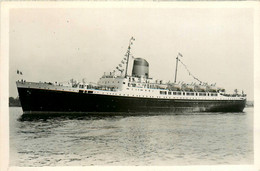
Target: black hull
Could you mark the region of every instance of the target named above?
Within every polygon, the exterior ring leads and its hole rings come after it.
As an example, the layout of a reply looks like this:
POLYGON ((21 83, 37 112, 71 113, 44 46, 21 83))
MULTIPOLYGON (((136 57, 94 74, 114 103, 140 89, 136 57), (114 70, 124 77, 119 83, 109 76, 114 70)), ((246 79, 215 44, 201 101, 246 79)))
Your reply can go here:
POLYGON ((245 106, 246 100, 202 100, 194 99, 190 100, 180 99, 168 99, 146 98, 135 97, 117 96, 107 95, 91 94, 71 92, 38 89, 26 88, 18 88, 19 95, 23 111, 28 114, 31 113, 94 113, 98 114, 104 113, 108 114, 129 113, 144 113, 148 114, 157 113, 171 113, 169 114, 204 112, 242 112, 245 106))

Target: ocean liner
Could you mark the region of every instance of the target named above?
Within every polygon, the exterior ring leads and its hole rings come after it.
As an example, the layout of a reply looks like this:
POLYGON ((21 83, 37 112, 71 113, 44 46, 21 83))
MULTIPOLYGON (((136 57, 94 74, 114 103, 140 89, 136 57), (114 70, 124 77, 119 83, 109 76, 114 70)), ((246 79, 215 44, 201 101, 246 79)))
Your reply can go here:
POLYGON ((66 83, 36 82, 29 82, 22 80, 16 82, 20 100, 24 114, 51 113, 75 113, 98 114, 116 114, 120 113, 145 114, 155 114, 163 113, 167 114, 213 112, 242 112, 246 103, 246 94, 242 93, 238 94, 237 90, 234 94, 226 94, 224 88, 219 88, 214 84, 208 84, 201 81, 192 75, 197 83, 176 83, 177 75, 178 62, 184 64, 180 59, 181 54, 179 53, 176 58, 175 80, 172 82, 167 82, 160 80, 153 79, 149 77, 149 64, 144 58, 134 58, 130 52, 135 38, 131 38, 129 44, 126 54, 120 64, 113 72, 105 73, 96 84, 92 83, 77 82, 72 80, 66 83), (132 60, 132 73, 128 74, 129 60, 132 60))

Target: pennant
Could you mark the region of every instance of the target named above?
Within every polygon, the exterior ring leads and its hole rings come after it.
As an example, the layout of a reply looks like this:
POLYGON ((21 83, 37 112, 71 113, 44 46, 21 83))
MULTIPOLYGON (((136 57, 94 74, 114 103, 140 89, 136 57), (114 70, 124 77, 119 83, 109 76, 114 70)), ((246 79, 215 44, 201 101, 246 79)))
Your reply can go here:
POLYGON ((17 70, 17 74, 19 75, 23 75, 21 71, 17 70))
POLYGON ((178 53, 179 56, 183 57, 181 53, 178 53))

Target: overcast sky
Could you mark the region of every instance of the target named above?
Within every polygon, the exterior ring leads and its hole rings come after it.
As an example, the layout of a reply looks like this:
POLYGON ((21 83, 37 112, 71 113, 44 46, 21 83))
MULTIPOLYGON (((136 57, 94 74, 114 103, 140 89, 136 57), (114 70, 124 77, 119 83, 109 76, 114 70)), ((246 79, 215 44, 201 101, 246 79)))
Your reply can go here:
MULTIPOLYGON (((28 81, 56 81, 60 82, 69 80, 72 78, 80 80, 84 78, 89 82, 97 82, 104 72, 113 71, 123 58, 128 46, 129 39, 134 36, 136 40, 133 45, 132 52, 135 57, 145 58, 150 63, 150 77, 174 81, 175 61, 176 55, 180 52, 183 56, 182 60, 194 75, 204 82, 215 83, 231 92, 237 88, 240 92, 244 90, 248 95, 248 100, 253 100, 253 53, 254 47, 253 40, 254 36, 253 29, 253 9, 220 8, 216 9, 182 9, 178 8, 160 9, 139 8, 111 9, 62 9, 11 9, 10 15, 10 96, 17 97, 17 91, 15 81, 22 78, 28 81), (17 68, 23 72, 22 77, 16 74, 17 68)), ((177 81, 193 82, 193 80, 180 64, 177 81)))

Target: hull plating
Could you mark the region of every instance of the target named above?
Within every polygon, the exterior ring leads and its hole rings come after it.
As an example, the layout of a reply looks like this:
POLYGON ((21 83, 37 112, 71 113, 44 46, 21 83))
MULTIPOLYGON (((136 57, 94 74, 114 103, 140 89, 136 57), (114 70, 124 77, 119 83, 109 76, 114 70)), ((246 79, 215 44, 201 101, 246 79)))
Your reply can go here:
POLYGON ((105 113, 109 114, 118 113, 177 113, 214 112, 242 112, 245 106, 246 100, 198 100, 194 99, 190 100, 180 99, 167 99, 145 98, 118 96, 91 94, 58 91, 37 89, 23 88, 18 88, 21 103, 24 113, 94 113, 105 113))

